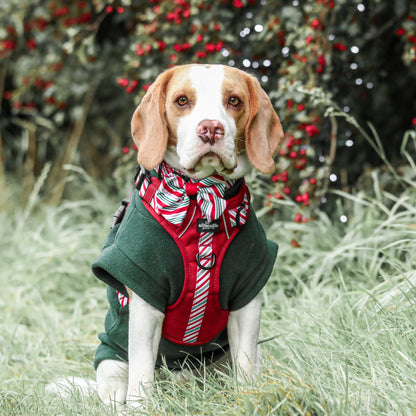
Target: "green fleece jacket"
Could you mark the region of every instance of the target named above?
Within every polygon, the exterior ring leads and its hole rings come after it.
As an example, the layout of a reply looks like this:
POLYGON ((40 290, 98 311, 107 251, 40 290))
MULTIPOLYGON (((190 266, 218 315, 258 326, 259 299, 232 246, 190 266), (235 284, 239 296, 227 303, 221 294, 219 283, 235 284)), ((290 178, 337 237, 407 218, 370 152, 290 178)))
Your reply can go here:
MULTIPOLYGON (((105 332, 98 335, 102 343, 97 350, 94 363, 95 369, 101 361, 107 359, 116 359, 127 361, 128 325, 129 306, 121 306, 116 291, 126 295, 126 285, 147 302, 164 313, 167 306, 174 304, 182 292, 184 280, 184 268, 181 254, 173 239, 144 207, 138 191, 135 191, 123 220, 112 229, 107 237, 101 254, 92 266, 94 274, 101 280, 108 284, 108 298, 110 305, 105 322, 105 332)), ((220 279, 220 304, 222 309, 233 311, 241 308, 249 303, 260 291, 266 283, 271 273, 277 253, 278 245, 267 239, 260 223, 251 208, 247 222, 234 239, 225 255, 221 268, 220 279)), ((226 329, 211 341, 201 346, 185 345, 177 345, 162 337, 159 349, 158 367, 164 362, 172 369, 180 368, 185 361, 194 364, 214 361, 220 357, 228 347, 226 329)))

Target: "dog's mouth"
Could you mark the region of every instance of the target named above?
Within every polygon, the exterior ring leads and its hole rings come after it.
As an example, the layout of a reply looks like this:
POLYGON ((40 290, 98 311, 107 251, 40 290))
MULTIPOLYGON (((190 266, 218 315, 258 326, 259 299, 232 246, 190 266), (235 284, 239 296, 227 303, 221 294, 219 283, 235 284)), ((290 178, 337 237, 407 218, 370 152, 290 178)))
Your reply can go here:
POLYGON ((231 164, 229 161, 224 160, 221 156, 214 152, 210 151, 202 155, 196 162, 193 166, 186 170, 191 174, 197 174, 202 171, 206 171, 210 170, 212 174, 217 173, 223 175, 230 175, 235 171, 236 166, 231 164))

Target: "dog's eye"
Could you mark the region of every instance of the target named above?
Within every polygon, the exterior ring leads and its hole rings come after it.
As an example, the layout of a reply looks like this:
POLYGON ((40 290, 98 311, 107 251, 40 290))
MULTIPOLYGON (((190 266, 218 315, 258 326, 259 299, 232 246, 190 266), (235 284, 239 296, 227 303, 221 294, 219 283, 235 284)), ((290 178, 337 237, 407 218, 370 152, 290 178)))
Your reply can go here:
POLYGON ((186 106, 184 105, 188 104, 188 98, 185 96, 180 96, 180 97, 176 99, 176 103, 180 106, 186 106))
POLYGON ((231 106, 236 107, 240 106, 242 104, 241 100, 237 97, 235 96, 231 96, 228 101, 228 102, 231 106))

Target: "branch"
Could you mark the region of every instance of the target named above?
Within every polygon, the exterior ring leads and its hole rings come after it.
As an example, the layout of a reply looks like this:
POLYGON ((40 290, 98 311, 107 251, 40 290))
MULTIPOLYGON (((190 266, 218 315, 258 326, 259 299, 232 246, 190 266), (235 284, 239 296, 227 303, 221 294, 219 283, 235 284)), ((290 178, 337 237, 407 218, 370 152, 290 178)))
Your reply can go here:
POLYGON ((61 160, 56 162, 49 179, 48 194, 49 194, 47 198, 48 202, 54 205, 58 205, 61 201, 68 174, 68 170, 63 170, 64 165, 71 164, 74 157, 83 131, 89 110, 93 100, 96 88, 94 86, 87 94, 84 100, 83 107, 82 116, 75 122, 74 127, 70 135, 65 151, 61 160))

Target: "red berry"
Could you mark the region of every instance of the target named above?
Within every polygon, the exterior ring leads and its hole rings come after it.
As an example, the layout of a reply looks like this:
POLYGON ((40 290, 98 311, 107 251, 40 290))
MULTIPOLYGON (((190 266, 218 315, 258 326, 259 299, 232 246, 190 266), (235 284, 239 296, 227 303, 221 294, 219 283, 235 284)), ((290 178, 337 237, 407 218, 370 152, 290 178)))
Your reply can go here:
POLYGON ((219 52, 223 47, 224 46, 224 42, 223 41, 219 41, 215 46, 215 50, 219 52))
POLYGON ((306 125, 305 128, 305 130, 307 134, 309 137, 313 137, 315 135, 319 134, 320 131, 319 130, 315 125, 306 125))
POLYGON ((3 40, 3 45, 4 49, 9 50, 14 50, 16 46, 16 43, 14 41, 6 40, 4 42, 3 40))
POLYGON ((139 56, 143 56, 145 52, 141 45, 139 44, 137 45, 136 46, 136 54, 139 56))
POLYGON ((57 17, 58 17, 66 15, 69 11, 69 7, 65 6, 66 7, 62 7, 56 10, 55 9, 54 16, 57 17))
POLYGON ((33 39, 28 39, 26 43, 27 48, 30 50, 34 50, 36 47, 36 40, 32 38, 33 39))
POLYGON ((129 94, 134 91, 138 84, 138 81, 136 80, 132 80, 129 85, 126 89, 126 92, 129 94))
POLYGON ((124 78, 118 78, 117 81, 118 84, 123 87, 127 87, 128 83, 129 83, 128 79, 124 78))
POLYGON ((299 213, 295 215, 294 221, 298 223, 302 222, 302 215, 299 213))
POLYGON ((205 48, 207 52, 212 53, 215 51, 216 47, 214 44, 209 43, 205 45, 205 48))
POLYGON ((158 45, 158 48, 160 52, 163 52, 164 51, 166 47, 166 43, 163 41, 159 40, 157 41, 158 45))
POLYGON ((341 43, 337 43, 333 45, 333 49, 337 49, 341 51, 345 51, 346 49, 346 45, 341 43))
POLYGON ((295 248, 297 248, 301 247, 301 246, 296 239, 292 239, 291 242, 291 246, 295 248))
POLYGON ((315 30, 318 29, 320 25, 320 21, 318 19, 314 19, 311 23, 312 30, 313 29, 315 30))

